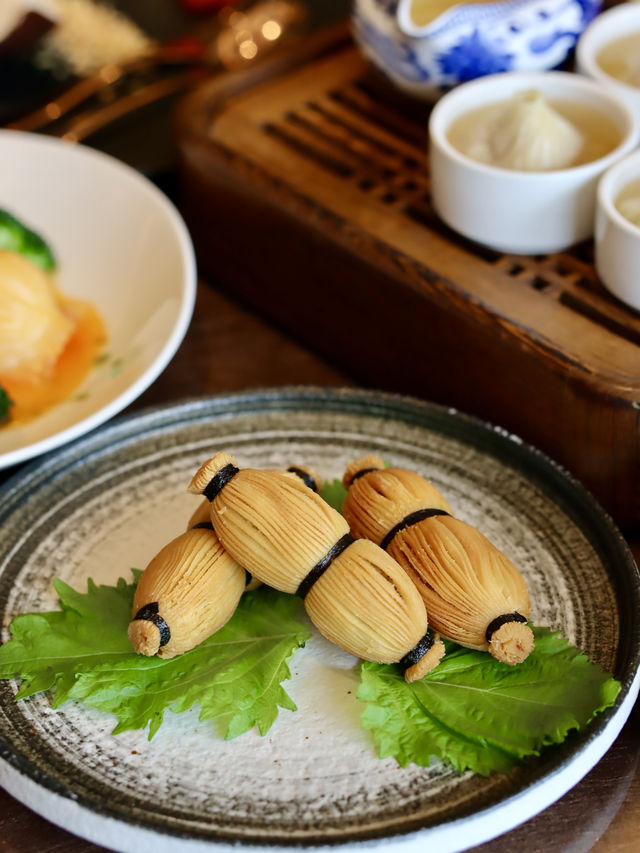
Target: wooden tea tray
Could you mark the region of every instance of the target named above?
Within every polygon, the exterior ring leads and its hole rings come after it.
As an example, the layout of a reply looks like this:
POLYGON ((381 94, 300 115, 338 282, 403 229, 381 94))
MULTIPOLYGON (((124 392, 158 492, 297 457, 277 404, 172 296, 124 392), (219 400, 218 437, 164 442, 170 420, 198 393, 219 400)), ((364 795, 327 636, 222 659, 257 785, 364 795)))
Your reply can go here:
POLYGON ((250 304, 368 386, 409 393, 460 408, 507 428, 543 449, 582 480, 625 528, 640 527, 640 315, 608 295, 594 272, 591 242, 567 252, 532 258, 495 253, 460 238, 436 218, 430 202, 427 138, 428 105, 405 101, 381 82, 341 27, 304 42, 292 52, 246 74, 212 80, 188 96, 178 110, 176 125, 185 215, 193 237, 201 269, 244 303, 250 304))

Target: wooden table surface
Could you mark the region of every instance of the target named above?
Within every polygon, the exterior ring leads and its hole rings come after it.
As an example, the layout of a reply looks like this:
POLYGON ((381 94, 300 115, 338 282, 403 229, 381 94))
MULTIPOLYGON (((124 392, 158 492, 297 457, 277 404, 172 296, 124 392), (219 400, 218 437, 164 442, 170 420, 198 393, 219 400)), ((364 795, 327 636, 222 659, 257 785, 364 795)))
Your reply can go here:
MULTIPOLYGON (((201 394, 294 384, 337 386, 354 385, 349 378, 251 313, 238 306, 207 284, 200 283, 193 322, 178 353, 162 375, 129 410, 201 394)), ((475 849, 484 853, 521 850, 525 853, 628 853, 640 849, 640 704, 637 704, 615 744, 599 763, 580 783, 553 806, 513 831, 475 849)), ((0 850, 16 853, 96 853, 102 849, 52 825, 0 790, 0 850)), ((636 559, 640 559, 640 539, 631 543, 636 559)))

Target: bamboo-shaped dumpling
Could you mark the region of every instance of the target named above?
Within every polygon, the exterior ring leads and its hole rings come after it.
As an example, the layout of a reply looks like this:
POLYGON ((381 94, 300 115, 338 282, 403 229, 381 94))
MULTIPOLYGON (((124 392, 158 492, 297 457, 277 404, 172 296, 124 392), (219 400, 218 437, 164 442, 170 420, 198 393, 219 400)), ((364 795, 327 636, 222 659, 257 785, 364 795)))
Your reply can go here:
POLYGON ((380 545, 404 568, 415 584, 425 602, 432 628, 448 638, 466 647, 488 651, 497 659, 511 665, 522 662, 534 648, 533 634, 527 623, 529 615, 529 597, 525 582, 515 565, 477 529, 452 515, 450 506, 437 489, 417 473, 400 468, 386 467, 379 457, 368 456, 348 464, 342 483, 349 490, 342 510, 353 535, 368 538, 380 545))
POLYGON ((401 663, 407 680, 416 680, 436 665, 444 651, 442 644, 427 634, 427 615, 422 599, 406 574, 390 556, 372 542, 352 539, 346 520, 292 473, 276 470, 238 469, 235 458, 220 452, 200 467, 188 490, 205 495, 210 502, 211 520, 225 549, 242 565, 263 582, 283 592, 300 594, 310 619, 322 634, 345 650, 361 658, 382 663, 401 663))
MULTIPOLYGON (((197 528, 214 529, 211 522, 209 502, 205 499, 200 502, 188 522, 187 528, 197 528)), ((245 591, 251 591, 261 586, 261 582, 256 578, 251 575, 251 573, 245 570, 245 591)))
MULTIPOLYGON (((291 465, 286 470, 297 475, 305 485, 314 492, 319 493, 322 486, 322 482, 316 473, 309 467, 302 465, 291 465)), ((204 498, 188 522, 188 528, 193 527, 212 527, 210 505, 208 500, 204 498)), ((259 587, 263 583, 256 577, 252 576, 250 572, 246 570, 246 591, 250 591, 259 587)))
POLYGON ((211 524, 207 507, 206 517, 199 506, 189 522, 189 528, 166 545, 150 562, 141 577, 134 596, 132 620, 128 628, 128 636, 134 651, 145 655, 170 658, 193 648, 221 628, 232 616, 247 585, 247 573, 223 548, 211 524))
MULTIPOLYGON (((134 596, 133 617, 128 629, 128 636, 135 651, 150 656, 169 658, 189 650, 220 629, 233 615, 243 591, 257 588, 261 582, 236 563, 223 549, 211 523, 209 503, 206 499, 201 502, 188 521, 187 530, 162 549, 143 572, 134 596)), ((288 470, 297 475, 307 488, 317 492, 321 486, 315 473, 304 466, 291 466, 288 470)))

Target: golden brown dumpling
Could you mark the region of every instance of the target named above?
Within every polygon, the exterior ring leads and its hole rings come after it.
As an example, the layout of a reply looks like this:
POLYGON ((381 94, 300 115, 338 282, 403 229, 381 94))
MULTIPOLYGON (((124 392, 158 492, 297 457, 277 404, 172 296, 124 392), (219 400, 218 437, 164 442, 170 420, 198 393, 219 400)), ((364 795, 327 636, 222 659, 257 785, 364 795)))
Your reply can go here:
POLYGON ((386 467, 379 457, 367 456, 348 464, 342 483, 349 490, 343 506, 343 514, 349 523, 352 535, 366 537, 379 544, 406 571, 423 598, 432 627, 444 636, 466 647, 490 652, 497 659, 510 665, 523 662, 533 649, 534 637, 528 623, 530 605, 526 584, 515 565, 478 530, 462 520, 453 517, 447 501, 431 483, 416 473, 402 468, 386 467))
POLYGON ((62 308, 50 276, 39 267, 18 253, 10 251, 0 251, 0 373, 5 376, 25 380, 39 379, 49 374, 73 331, 74 325, 62 308))
MULTIPOLYGON (((205 495, 210 504, 211 521, 223 547, 235 560, 263 582, 281 591, 300 595, 312 622, 324 636, 353 655, 381 663, 401 662, 407 682, 417 680, 437 664, 444 653, 443 643, 427 634, 427 613, 419 592, 403 569, 377 545, 367 540, 356 540, 349 534, 346 519, 303 482, 299 474, 277 470, 239 469, 233 456, 221 451, 202 465, 189 486, 189 492, 205 495)), ((313 481, 318 479, 306 468, 313 481)))
POLYGON ((170 658, 190 650, 216 632, 231 618, 246 587, 246 573, 222 547, 210 523, 204 526, 197 524, 172 540, 157 553, 142 574, 135 593, 131 621, 128 628, 129 639, 135 651, 144 655, 170 658))

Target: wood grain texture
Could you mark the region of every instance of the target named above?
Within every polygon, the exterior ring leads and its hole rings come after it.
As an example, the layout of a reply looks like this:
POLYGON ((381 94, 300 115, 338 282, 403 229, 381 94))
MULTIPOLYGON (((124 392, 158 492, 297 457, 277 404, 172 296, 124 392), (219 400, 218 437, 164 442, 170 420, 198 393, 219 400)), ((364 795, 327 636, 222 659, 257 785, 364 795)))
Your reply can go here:
MULTIPOLYGON (((352 385, 351 379, 311 353, 305 348, 207 285, 200 283, 195 315, 182 347, 163 374, 129 411, 194 395, 287 384, 352 385)), ((517 849, 533 853, 629 853, 636 848, 640 825, 640 708, 638 704, 613 747, 579 785, 540 815, 511 832, 475 849, 483 853, 501 853, 517 849)), ((10 853, 98 853, 103 849, 52 825, 20 804, 4 791, 0 791, 0 850, 10 853)), ((640 538, 632 542, 636 560, 640 559, 640 538)))

